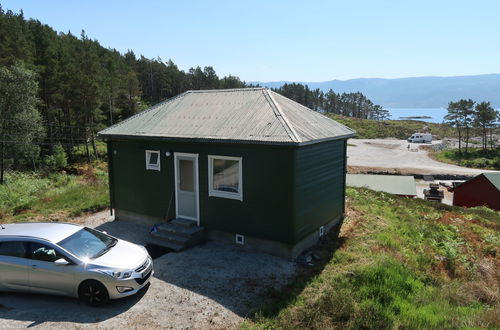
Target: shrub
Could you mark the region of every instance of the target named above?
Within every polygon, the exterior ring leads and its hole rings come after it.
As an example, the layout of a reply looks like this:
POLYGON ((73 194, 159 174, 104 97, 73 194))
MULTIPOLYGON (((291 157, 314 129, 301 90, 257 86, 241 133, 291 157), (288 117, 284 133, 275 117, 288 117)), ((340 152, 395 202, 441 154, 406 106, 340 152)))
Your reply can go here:
POLYGON ((49 155, 44 158, 44 164, 51 170, 60 170, 66 167, 67 165, 67 157, 66 152, 65 152, 63 147, 59 144, 55 146, 54 151, 52 155, 49 155))

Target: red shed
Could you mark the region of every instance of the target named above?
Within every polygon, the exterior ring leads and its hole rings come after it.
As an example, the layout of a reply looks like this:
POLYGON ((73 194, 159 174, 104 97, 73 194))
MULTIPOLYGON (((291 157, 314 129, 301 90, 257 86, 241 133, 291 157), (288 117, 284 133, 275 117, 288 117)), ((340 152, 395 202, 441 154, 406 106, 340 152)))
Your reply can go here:
POLYGON ((465 182, 454 188, 453 205, 469 207, 482 206, 486 206, 495 210, 500 211, 500 172, 490 172, 481 174, 465 182))

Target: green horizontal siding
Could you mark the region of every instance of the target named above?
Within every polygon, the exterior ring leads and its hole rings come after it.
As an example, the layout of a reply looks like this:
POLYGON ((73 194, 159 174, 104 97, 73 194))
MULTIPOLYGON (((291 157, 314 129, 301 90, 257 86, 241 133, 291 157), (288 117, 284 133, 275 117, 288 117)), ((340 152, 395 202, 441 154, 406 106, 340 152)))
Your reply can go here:
POLYGON ((199 154, 199 166, 200 220, 202 226, 211 229, 240 234, 287 243, 293 243, 293 165, 294 149, 290 147, 199 143, 175 143, 132 140, 128 141, 113 141, 110 164, 111 175, 113 182, 112 192, 115 208, 141 214, 169 219, 175 217, 174 178, 174 152, 195 153, 199 154), (243 201, 208 196, 208 155, 217 155, 242 157, 243 177, 243 201), (161 171, 145 170, 145 150, 161 150, 161 171), (171 153, 170 157, 164 156, 167 151, 171 153))
POLYGON ((330 221, 343 214, 344 204, 345 156, 345 140, 335 140, 297 148, 295 154, 294 213, 294 241, 298 242, 330 221))

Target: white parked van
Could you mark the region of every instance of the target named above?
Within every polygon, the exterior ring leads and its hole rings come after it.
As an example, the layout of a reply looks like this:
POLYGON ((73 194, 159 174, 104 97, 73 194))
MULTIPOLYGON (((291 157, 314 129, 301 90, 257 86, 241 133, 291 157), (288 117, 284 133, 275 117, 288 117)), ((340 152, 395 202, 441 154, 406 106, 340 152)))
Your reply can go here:
POLYGON ((413 143, 428 143, 432 142, 432 134, 428 133, 414 133, 411 137, 407 139, 408 142, 413 143))

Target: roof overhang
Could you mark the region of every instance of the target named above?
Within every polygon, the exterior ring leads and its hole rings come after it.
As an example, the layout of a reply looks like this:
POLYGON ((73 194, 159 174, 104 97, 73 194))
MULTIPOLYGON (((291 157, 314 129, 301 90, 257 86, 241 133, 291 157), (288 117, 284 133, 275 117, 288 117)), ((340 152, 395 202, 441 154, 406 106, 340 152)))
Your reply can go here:
POLYGON ((342 135, 321 139, 302 142, 276 141, 245 140, 239 140, 219 138, 203 138, 181 137, 156 136, 148 135, 122 135, 102 134, 98 133, 98 137, 104 140, 120 140, 159 141, 178 142, 201 143, 217 143, 240 144, 270 145, 285 146, 302 146, 337 140, 342 140, 356 137, 357 133, 355 132, 351 134, 342 135))

